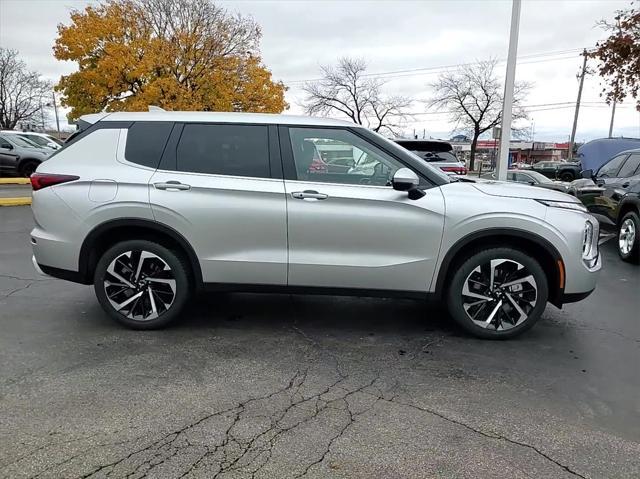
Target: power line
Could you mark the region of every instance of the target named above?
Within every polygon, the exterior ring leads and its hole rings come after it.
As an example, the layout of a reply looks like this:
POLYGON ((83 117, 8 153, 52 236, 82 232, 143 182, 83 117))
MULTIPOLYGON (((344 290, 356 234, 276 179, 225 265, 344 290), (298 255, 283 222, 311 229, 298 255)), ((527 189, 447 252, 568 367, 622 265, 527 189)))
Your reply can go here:
MULTIPOLYGON (((373 78, 377 78, 388 77, 392 75, 397 75, 400 77, 426 74, 437 73, 460 67, 476 65, 482 62, 480 61, 437 66, 398 70, 374 73, 363 74, 362 77, 373 78)), ((583 51, 583 48, 577 48, 575 49, 563 50, 548 52, 544 52, 519 56, 518 59, 518 64, 527 64, 561 60, 571 58, 575 55, 565 56, 569 54, 574 54, 583 51), (561 58, 550 58, 546 59, 543 57, 556 57, 559 55, 565 55, 561 58)), ((285 81, 286 84, 297 84, 322 80, 320 77, 313 79, 306 79, 285 81)), ((504 63, 507 59, 498 59, 498 63, 504 63)))

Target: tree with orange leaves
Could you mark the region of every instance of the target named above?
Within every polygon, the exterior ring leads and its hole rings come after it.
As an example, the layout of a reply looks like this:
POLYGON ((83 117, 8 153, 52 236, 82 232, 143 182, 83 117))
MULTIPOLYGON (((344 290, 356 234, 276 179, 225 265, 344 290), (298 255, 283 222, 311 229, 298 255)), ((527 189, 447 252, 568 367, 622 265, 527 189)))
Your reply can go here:
POLYGON ((284 99, 285 85, 273 80, 270 71, 262 64, 259 54, 260 27, 250 18, 232 14, 207 0, 107 0, 106 3, 72 12, 70 25, 59 25, 54 50, 56 59, 78 62, 78 71, 62 77, 56 88, 64 94, 63 104, 71 107, 70 119, 98 111, 140 111, 152 104, 170 110, 281 112, 288 107, 284 99))

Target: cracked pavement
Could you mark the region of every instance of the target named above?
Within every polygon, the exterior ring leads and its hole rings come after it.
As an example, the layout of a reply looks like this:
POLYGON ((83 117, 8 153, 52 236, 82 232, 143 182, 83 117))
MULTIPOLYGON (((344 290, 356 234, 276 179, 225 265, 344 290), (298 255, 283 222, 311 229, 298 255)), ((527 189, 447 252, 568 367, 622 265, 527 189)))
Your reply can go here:
POLYGON ((605 265, 597 291, 585 301, 559 310, 549 305, 541 322, 525 336, 509 342, 482 341, 467 336, 450 323, 441 308, 413 300, 240 294, 211 294, 196 300, 176 326, 163 331, 128 331, 111 322, 96 303, 92 288, 36 276, 31 266, 28 234, 33 221, 28 207, 0 208, 0 478, 346 478, 401 477, 473 478, 484 477, 623 478, 640 477, 640 268, 619 262, 611 243, 603 246, 605 265))

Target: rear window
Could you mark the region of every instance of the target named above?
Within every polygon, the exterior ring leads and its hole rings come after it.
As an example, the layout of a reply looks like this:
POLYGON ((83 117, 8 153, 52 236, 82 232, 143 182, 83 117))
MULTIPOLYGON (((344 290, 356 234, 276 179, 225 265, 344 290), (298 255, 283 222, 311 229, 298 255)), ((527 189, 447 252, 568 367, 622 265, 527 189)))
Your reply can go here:
POLYGON ((136 122, 128 129, 126 146, 125 151, 125 158, 127 161, 151 168, 157 168, 172 128, 174 123, 168 122, 136 122))
POLYGON ((266 178, 270 177, 268 138, 267 126, 259 125, 189 124, 185 124, 177 150, 177 162, 178 170, 188 172, 235 176, 266 178))

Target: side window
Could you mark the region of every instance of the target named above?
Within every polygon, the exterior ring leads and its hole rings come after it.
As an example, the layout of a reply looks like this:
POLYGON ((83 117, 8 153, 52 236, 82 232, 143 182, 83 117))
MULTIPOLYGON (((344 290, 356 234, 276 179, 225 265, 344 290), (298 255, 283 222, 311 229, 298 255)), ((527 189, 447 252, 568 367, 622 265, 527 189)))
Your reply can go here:
POLYGON ((177 150, 177 166, 179 171, 211 174, 265 178, 270 178, 268 138, 267 126, 244 125, 209 124, 185 124, 177 150))
POLYGON ((518 181, 518 180, 515 173, 511 172, 508 172, 507 175, 507 180, 510 181, 518 181))
POLYGON ((525 183, 529 183, 533 180, 528 175, 520 173, 517 173, 516 176, 516 181, 518 182, 525 183))
POLYGON ((627 156, 627 154, 623 154, 615 157, 607 163, 601 167, 597 174, 598 177, 610 177, 608 178, 616 177, 619 169, 623 162, 627 156))
POLYGON ((157 168, 173 125, 173 123, 167 122, 135 122, 128 130, 125 151, 125 158, 127 161, 151 168, 157 168))
POLYGON ((621 168, 617 176, 623 178, 627 178, 634 175, 637 171, 640 165, 640 154, 631 154, 628 159, 621 168))
POLYGON ((389 186, 393 175, 396 171, 404 166, 398 161, 368 142, 349 131, 340 129, 306 128, 289 128, 292 149, 297 175, 297 179, 316 182, 382 186, 389 186), (331 151, 330 155, 324 154, 331 151))

